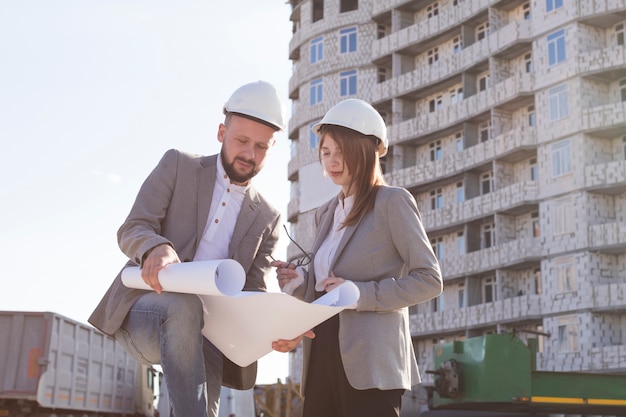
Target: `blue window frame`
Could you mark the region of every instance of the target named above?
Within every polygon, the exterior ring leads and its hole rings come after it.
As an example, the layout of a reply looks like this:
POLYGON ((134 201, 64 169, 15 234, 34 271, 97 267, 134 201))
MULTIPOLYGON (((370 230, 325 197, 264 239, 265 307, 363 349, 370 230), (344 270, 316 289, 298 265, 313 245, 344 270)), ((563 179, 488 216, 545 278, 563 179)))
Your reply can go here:
POLYGON ((357 30, 355 26, 350 28, 340 30, 340 53, 344 54, 345 53, 349 53, 357 51, 357 30))
POLYGON ((323 58, 323 37, 319 37, 314 39, 310 43, 310 63, 313 64, 322 60, 323 58))
POLYGON ((340 73, 340 93, 341 97, 354 95, 357 93, 357 70, 351 70, 349 71, 345 71, 340 73))
POLYGON ((310 82, 310 105, 315 105, 321 103, 323 99, 323 82, 322 78, 314 80, 310 82))
POLYGON ((319 137, 314 131, 313 133, 312 127, 316 124, 312 122, 309 126, 309 143, 310 149, 317 149, 319 142, 319 137))
POLYGON ((546 0, 546 11, 549 12, 562 7, 563 5, 563 0, 546 0))
POLYGON ((564 28, 547 36, 548 50, 548 60, 549 66, 555 65, 566 60, 566 56, 565 33, 564 28))
POLYGON ((565 84, 549 90, 549 101, 550 117, 550 121, 554 121, 562 119, 568 116, 568 88, 566 84, 565 84))

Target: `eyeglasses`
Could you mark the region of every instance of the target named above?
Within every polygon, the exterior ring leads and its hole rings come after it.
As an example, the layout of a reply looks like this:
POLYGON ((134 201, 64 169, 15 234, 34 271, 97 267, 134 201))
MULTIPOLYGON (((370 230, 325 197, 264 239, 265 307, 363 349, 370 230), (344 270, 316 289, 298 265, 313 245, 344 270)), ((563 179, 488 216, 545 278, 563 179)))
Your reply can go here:
POLYGON ((289 234, 285 225, 283 225, 283 227, 287 236, 292 243, 302 252, 303 256, 294 259, 294 260, 290 262, 294 264, 298 267, 299 266, 307 266, 312 260, 312 253, 307 253, 289 234))

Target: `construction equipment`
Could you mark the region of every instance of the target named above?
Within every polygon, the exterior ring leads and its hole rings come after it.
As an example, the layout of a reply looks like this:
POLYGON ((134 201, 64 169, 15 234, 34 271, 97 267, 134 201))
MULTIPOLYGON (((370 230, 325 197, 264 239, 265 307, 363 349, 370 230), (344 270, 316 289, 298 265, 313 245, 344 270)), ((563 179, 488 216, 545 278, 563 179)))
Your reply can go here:
POLYGON ((484 410, 495 411, 613 415, 626 415, 626 374, 537 371, 536 366, 537 339, 531 337, 526 344, 513 334, 493 334, 436 346, 434 352, 436 370, 427 372, 435 375, 431 410, 484 410))

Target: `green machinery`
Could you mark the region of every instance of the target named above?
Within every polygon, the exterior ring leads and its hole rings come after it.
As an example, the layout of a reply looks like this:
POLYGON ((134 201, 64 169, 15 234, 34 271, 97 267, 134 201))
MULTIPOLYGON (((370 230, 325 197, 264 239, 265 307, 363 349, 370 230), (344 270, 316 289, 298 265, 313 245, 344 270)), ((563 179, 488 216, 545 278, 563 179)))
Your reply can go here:
POLYGON ((435 375, 431 408, 435 410, 443 409, 551 413, 601 414, 626 415, 626 374, 536 371, 537 339, 529 339, 528 345, 511 333, 483 336, 436 346, 434 352, 436 370, 427 372, 435 375))

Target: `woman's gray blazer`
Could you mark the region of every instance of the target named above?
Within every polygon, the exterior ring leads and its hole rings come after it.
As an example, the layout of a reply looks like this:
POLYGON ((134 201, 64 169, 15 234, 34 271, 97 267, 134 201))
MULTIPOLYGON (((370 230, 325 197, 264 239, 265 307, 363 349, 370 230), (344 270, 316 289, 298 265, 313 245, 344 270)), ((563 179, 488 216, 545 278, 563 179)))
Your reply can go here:
MULTIPOLYGON (((402 188, 383 186, 378 191, 373 210, 366 214, 357 225, 346 228, 330 267, 335 276, 354 282, 361 292, 356 310, 344 310, 340 313, 339 342, 341 355, 348 381, 355 389, 407 389, 420 382, 420 378, 410 332, 408 307, 434 298, 442 292, 442 279, 438 263, 422 224, 415 200, 409 192, 402 188)), ((317 209, 316 215, 317 230, 313 249, 315 253, 331 229, 338 199, 334 198, 317 209)), ((308 302, 315 300, 313 262, 303 284, 293 293, 308 302)), ((302 391, 306 382, 311 340, 305 338, 303 348, 303 362, 302 391)))

